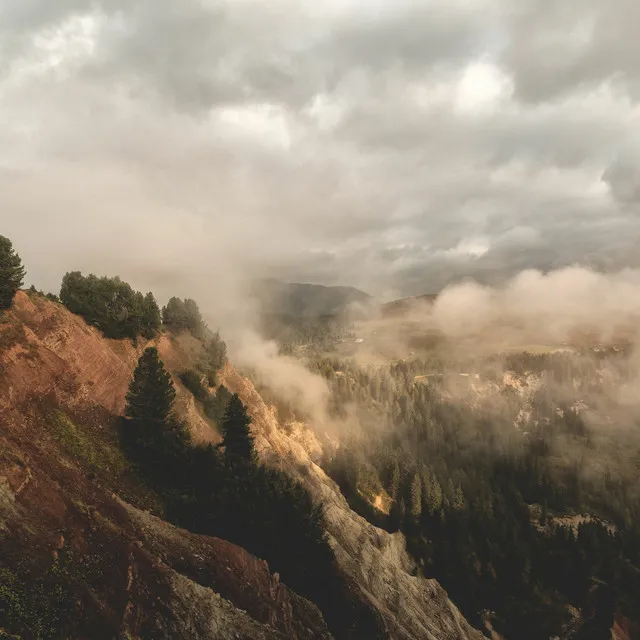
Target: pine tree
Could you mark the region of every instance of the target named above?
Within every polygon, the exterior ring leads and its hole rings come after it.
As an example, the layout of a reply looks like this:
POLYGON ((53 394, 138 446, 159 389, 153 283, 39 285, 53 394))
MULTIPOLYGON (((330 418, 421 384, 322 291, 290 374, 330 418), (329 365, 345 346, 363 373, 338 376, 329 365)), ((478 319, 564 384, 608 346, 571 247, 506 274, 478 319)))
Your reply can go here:
POLYGON ((395 500, 397 499, 399 490, 400 482, 400 473, 399 466, 397 460, 393 464, 391 468, 389 486, 389 493, 391 497, 395 500))
POLYGON ((435 476, 432 476, 430 484, 430 491, 427 497, 427 505, 429 513, 433 514, 441 510, 443 498, 441 486, 435 476))
POLYGON ((225 413, 224 420, 222 425, 223 437, 223 445, 225 449, 225 455, 234 460, 238 460, 249 463, 254 462, 256 457, 254 445, 254 439, 250 431, 251 418, 248 415, 245 407, 237 394, 234 394, 229 401, 225 413))
POLYGON ((212 387, 216 384, 216 374, 224 365, 227 359, 227 348, 226 343, 222 340, 217 330, 204 348, 199 365, 201 370, 207 377, 208 384, 212 387))
POLYGON ((133 419, 148 422, 156 422, 160 423, 167 422, 171 417, 175 395, 174 385, 168 372, 166 371, 155 347, 149 347, 143 353, 134 372, 134 377, 127 393, 125 414, 133 419))
POLYGON ((155 298, 151 292, 148 292, 144 298, 142 309, 141 327, 143 336, 150 339, 156 334, 162 322, 161 313, 155 298))
POLYGON ((20 258, 13 248, 11 241, 7 238, 0 235, 0 310, 9 308, 12 304, 13 298, 18 289, 22 286, 24 279, 25 271, 20 258))
POLYGON ((410 488, 410 510, 411 514, 415 519, 419 518, 422 512, 421 480, 419 474, 416 472, 413 477, 410 488))
POLYGON ((167 304, 162 310, 162 321, 167 327, 176 331, 185 329, 187 324, 187 316, 183 300, 176 297, 171 297, 167 304))

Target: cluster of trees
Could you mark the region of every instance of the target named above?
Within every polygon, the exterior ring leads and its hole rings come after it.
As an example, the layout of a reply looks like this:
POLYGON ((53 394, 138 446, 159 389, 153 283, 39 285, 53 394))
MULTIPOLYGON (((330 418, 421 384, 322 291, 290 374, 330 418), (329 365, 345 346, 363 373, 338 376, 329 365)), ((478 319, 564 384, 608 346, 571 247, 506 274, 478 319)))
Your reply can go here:
MULTIPOLYGON (((521 398, 505 395, 498 411, 469 406, 447 400, 442 388, 446 362, 402 362, 384 367, 359 367, 353 362, 319 359, 309 365, 326 377, 332 390, 332 407, 337 416, 355 408, 370 433, 342 447, 323 464, 354 508, 376 525, 405 532, 410 550, 424 572, 438 578, 471 621, 480 627, 488 611, 494 627, 506 637, 537 639, 557 635, 570 622, 569 605, 591 613, 591 628, 611 628, 615 608, 634 619, 640 609, 640 499, 632 478, 607 476, 604 482, 595 475, 583 474, 576 451, 589 451, 592 446, 588 427, 566 396, 565 382, 578 393, 592 388, 598 378, 587 354, 535 356, 534 367, 544 374, 528 422, 521 427, 527 437, 513 428, 521 406, 521 398), (594 513, 614 524, 613 528, 601 521, 584 522, 574 529, 560 524, 553 517, 568 513, 594 513), (372 507, 374 497, 387 494, 392 500, 388 515, 372 507), (567 458, 558 459, 564 449, 567 458)), ((463 370, 472 377, 485 366, 495 372, 495 365, 465 363, 463 370)), ((509 364, 526 375, 532 370, 511 355, 509 364)), ((609 366, 621 369, 621 360, 609 366)))
POLYGON ((0 311, 9 308, 18 289, 22 286, 24 279, 25 271, 20 258, 13 248, 11 241, 0 234, 0 311))
POLYGON ((183 300, 173 296, 162 310, 162 322, 168 328, 176 332, 187 331, 200 338, 205 326, 200 311, 196 302, 192 299, 187 298, 183 300))
POLYGON ((327 315, 308 317, 304 316, 277 314, 263 314, 260 319, 261 334, 266 338, 277 342, 282 354, 291 354, 301 348, 310 349, 315 352, 328 351, 332 350, 340 340, 351 339, 355 338, 352 327, 343 317, 336 315, 327 315))
POLYGON ((84 277, 79 271, 66 273, 63 278, 60 293, 60 300, 70 311, 82 316, 90 324, 100 328, 107 338, 135 338, 139 335, 151 339, 160 328, 161 322, 160 310, 152 293, 143 294, 133 290, 131 286, 119 278, 99 277, 92 274, 84 277))
POLYGON ((98 327, 109 338, 135 338, 139 336, 149 339, 153 338, 162 326, 174 332, 188 331, 197 338, 206 342, 205 348, 199 368, 205 373, 212 387, 215 383, 215 372, 221 368, 226 360, 226 345, 218 333, 212 333, 205 324, 197 304, 194 300, 172 297, 164 308, 160 309, 152 293, 143 294, 134 290, 129 284, 116 277, 99 277, 93 274, 84 277, 80 271, 68 272, 63 278, 59 299, 71 312, 82 316, 88 323, 98 327))
MULTIPOLYGON (((59 297, 48 293, 47 298, 61 302, 73 313, 80 315, 90 324, 100 328, 107 338, 135 338, 139 336, 149 339, 153 338, 163 325, 174 332, 189 331, 196 337, 206 342, 199 368, 207 378, 209 386, 214 386, 216 373, 226 362, 226 345, 218 333, 211 333, 205 323, 195 300, 172 297, 161 311, 151 291, 143 295, 118 277, 99 277, 93 274, 85 276, 79 271, 67 272, 63 278, 59 297)), ((0 235, 0 310, 9 308, 18 289, 23 285, 25 273, 21 260, 8 238, 0 235)), ((32 286, 30 290, 32 294, 46 295, 32 286)))
POLYGON ((251 420, 238 396, 218 387, 210 405, 225 403, 221 421, 222 441, 219 446, 196 446, 190 440, 187 428, 174 416, 173 409, 175 388, 154 347, 149 347, 140 357, 128 394, 121 434, 124 450, 141 475, 161 497, 169 520, 194 532, 218 536, 240 545, 269 562, 271 570, 279 572, 284 582, 300 593, 312 599, 322 608, 328 622, 337 628, 353 620, 351 611, 345 609, 344 586, 336 571, 334 557, 326 539, 322 507, 314 504, 306 489, 282 472, 258 464, 250 428, 251 420))

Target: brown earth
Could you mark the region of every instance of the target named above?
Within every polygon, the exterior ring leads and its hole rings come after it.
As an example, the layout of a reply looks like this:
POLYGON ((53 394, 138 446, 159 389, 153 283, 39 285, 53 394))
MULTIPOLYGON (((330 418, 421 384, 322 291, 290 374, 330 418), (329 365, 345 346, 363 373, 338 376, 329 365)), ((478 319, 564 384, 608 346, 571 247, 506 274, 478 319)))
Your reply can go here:
MULTIPOLYGON (((263 561, 225 540, 191 534, 152 516, 144 507, 156 508, 154 500, 123 469, 115 443, 115 415, 123 410, 125 394, 143 343, 134 348, 130 342, 109 340, 59 305, 18 292, 13 310, 0 319, 0 568, 27 569, 36 584, 60 553, 69 554, 72 569, 90 562, 98 576, 92 581, 86 581, 73 592, 74 607, 81 612, 68 634, 74 638, 235 639, 325 639, 332 638, 317 607, 288 589, 263 561), (71 438, 72 454, 68 450, 67 433, 58 433, 53 426, 58 422, 75 425, 82 439, 71 438)), ((187 364, 168 337, 159 339, 159 352, 181 367, 187 364)), ((192 427, 195 405, 185 390, 178 388, 182 414, 187 408, 192 427)), ((201 417, 196 435, 207 441, 218 437, 201 417)))

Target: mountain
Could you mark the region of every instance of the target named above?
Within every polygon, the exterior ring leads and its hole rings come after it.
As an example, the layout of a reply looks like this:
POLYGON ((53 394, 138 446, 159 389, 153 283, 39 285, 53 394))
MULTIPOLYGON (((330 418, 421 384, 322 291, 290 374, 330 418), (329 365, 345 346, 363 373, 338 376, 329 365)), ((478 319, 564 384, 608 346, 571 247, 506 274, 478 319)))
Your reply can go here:
POLYGON ((216 443, 220 435, 178 378, 197 350, 196 338, 163 334, 150 341, 109 340, 61 305, 38 295, 18 292, 12 308, 0 318, 0 617, 0 637, 9 625, 30 624, 33 637, 183 639, 265 639, 392 638, 402 640, 469 640, 483 637, 471 628, 437 582, 420 577, 405 548, 405 537, 376 528, 351 510, 338 488, 313 460, 319 449, 312 432, 303 424, 304 437, 295 437, 279 424, 275 410, 266 404, 252 383, 228 363, 220 373, 220 382, 241 398, 253 420, 252 429, 261 463, 284 470, 304 484, 315 501, 324 505, 327 533, 342 577, 340 597, 348 624, 331 632, 319 607, 283 584, 266 563, 231 542, 183 530, 165 521, 154 494, 146 488, 119 448, 117 428, 134 367, 144 346, 155 345, 177 388, 176 410, 187 422, 196 443, 216 443))
POLYGON ((380 310, 382 317, 387 318, 393 318, 400 317, 414 311, 418 311, 433 304, 437 298, 437 294, 425 294, 423 295, 398 299, 381 305, 380 310))
POLYGON ((262 280, 254 286, 253 292, 260 304, 264 314, 298 318, 310 318, 324 316, 339 316, 351 308, 356 308, 368 305, 372 296, 353 287, 343 286, 329 286, 301 283, 287 283, 276 280, 262 280))

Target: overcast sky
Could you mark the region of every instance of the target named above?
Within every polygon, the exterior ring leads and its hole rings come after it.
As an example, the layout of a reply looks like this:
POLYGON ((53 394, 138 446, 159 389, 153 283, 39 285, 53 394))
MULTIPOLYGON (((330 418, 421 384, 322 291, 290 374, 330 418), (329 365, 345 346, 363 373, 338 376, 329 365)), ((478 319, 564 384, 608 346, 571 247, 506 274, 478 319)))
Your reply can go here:
POLYGON ((414 294, 434 291, 466 276, 493 283, 529 267, 547 269, 577 263, 608 271, 640 264, 640 2, 635 0, 360 0, 0 0, 0 232, 13 240, 29 271, 28 282, 46 290, 57 290, 63 272, 73 269, 121 275, 142 289, 190 294, 243 274, 358 286, 374 294, 414 294))

